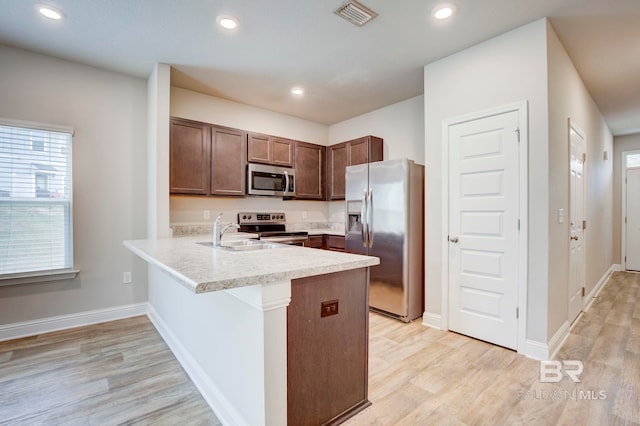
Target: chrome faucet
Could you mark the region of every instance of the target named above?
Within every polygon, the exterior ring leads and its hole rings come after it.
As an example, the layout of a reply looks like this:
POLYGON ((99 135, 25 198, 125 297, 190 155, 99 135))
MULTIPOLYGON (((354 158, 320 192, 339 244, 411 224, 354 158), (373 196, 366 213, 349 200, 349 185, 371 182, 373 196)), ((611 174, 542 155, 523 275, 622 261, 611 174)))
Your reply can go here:
POLYGON ((225 232, 231 228, 240 228, 239 224, 231 223, 227 225, 221 229, 221 216, 224 214, 221 212, 217 217, 214 222, 213 229, 213 246, 221 246, 221 239, 225 232))

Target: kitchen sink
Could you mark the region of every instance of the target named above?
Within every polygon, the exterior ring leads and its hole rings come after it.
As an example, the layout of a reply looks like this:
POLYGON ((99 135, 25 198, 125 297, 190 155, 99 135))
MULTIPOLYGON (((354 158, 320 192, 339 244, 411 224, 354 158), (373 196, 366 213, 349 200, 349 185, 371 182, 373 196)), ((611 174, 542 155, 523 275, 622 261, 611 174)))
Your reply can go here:
POLYGON ((279 248, 288 247, 286 245, 274 243, 269 243, 258 240, 246 239, 248 240, 240 240, 230 241, 224 242, 219 246, 214 247, 212 242, 198 242, 197 244, 217 249, 222 249, 222 250, 239 252, 242 251, 251 251, 269 249, 275 249, 279 248))

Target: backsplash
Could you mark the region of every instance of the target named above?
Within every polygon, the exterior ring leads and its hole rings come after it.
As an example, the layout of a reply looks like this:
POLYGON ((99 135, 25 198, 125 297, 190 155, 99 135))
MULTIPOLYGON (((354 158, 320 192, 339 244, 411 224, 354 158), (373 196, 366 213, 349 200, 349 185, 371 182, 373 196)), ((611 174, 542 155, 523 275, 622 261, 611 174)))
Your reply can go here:
POLYGON ((223 225, 237 221, 237 212, 285 212, 287 221, 287 230, 293 231, 310 229, 328 229, 344 231, 344 202, 301 201, 293 200, 285 201, 281 199, 264 197, 251 197, 241 198, 170 196, 170 225, 174 236, 202 235, 211 234, 213 222, 219 213, 223 213, 221 221, 223 225), (204 220, 204 211, 209 211, 209 220, 204 220))

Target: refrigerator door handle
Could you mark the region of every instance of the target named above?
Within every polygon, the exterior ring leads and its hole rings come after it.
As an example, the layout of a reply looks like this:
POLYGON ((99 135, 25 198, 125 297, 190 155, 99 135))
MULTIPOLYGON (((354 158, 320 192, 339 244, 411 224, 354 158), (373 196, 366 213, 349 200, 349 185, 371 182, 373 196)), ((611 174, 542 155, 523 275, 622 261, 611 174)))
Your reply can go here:
POLYGON ((361 233, 362 243, 363 247, 367 247, 367 237, 368 233, 367 218, 368 211, 367 210, 367 188, 364 188, 361 206, 361 214, 360 218, 361 224, 361 233))
POLYGON ((373 221, 373 190, 369 188, 367 196, 367 216, 368 214, 367 223, 367 232, 368 246, 371 248, 373 245, 374 240, 373 221))

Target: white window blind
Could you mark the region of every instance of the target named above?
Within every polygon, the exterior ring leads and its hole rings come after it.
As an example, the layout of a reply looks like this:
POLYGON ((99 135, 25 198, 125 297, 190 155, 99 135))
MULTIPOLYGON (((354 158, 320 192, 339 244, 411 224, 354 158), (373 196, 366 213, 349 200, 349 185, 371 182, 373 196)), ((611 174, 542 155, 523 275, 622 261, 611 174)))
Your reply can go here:
POLYGON ((72 130, 49 129, 45 126, 26 124, 6 124, 8 120, 0 120, 0 275, 55 271, 73 268, 72 207, 72 165, 71 156, 72 130))

